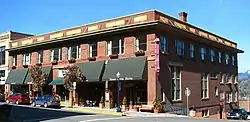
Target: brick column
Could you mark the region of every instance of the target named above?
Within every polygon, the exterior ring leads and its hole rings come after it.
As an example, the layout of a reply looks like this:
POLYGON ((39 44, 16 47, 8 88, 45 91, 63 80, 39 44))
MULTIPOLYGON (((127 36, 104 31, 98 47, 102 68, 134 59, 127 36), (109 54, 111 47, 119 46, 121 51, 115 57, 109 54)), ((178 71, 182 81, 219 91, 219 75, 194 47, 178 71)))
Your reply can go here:
POLYGON ((36 65, 34 64, 38 63, 38 53, 36 52, 32 52, 31 57, 31 65, 36 65))
POLYGON ((48 50, 44 50, 43 55, 44 53, 43 58, 43 63, 46 64, 50 63, 51 62, 51 58, 50 55, 51 57, 51 52, 49 48, 48 50))
POLYGON ((23 65, 22 66, 23 55, 22 54, 18 54, 17 57, 17 67, 22 67, 23 65))
POLYGON ((81 59, 87 59, 89 56, 88 51, 89 53, 89 44, 82 44, 80 45, 81 49, 81 59))
POLYGON ((11 68, 13 65, 13 56, 9 56, 8 59, 9 61, 8 62, 9 64, 8 65, 10 69, 11 69, 11 68))
POLYGON ((106 56, 106 48, 107 44, 106 41, 100 41, 99 43, 98 41, 97 47, 98 53, 97 51, 98 55, 97 53, 98 58, 100 56, 106 56))
POLYGON ((68 61, 68 57, 67 54, 68 56, 68 51, 67 47, 62 47, 62 60, 63 62, 68 61))
POLYGON ((125 54, 134 54, 135 50, 134 52, 135 48, 135 37, 125 37, 124 40, 125 54))

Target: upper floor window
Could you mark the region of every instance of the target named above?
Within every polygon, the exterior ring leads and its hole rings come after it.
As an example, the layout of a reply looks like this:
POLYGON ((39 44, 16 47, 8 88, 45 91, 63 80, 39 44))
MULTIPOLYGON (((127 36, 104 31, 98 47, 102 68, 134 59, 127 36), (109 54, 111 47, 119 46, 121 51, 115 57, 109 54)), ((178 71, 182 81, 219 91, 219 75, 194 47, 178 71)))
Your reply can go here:
POLYGON ((226 74, 226 79, 225 79, 227 83, 231 82, 231 74, 229 73, 226 74))
POLYGON ((194 44, 190 44, 189 47, 189 56, 192 58, 194 58, 195 54, 195 49, 194 44))
POLYGON ((107 45, 108 43, 107 50, 107 55, 118 54, 123 54, 124 52, 124 40, 122 39, 115 39, 112 41, 108 41, 107 45))
POLYGON ((219 95, 219 91, 218 87, 215 87, 215 96, 217 97, 219 95))
POLYGON ((147 40, 146 35, 140 35, 136 37, 135 44, 135 51, 143 50, 146 51, 147 49, 147 40))
POLYGON ((213 78, 217 78, 218 77, 218 73, 214 71, 210 73, 210 77, 213 78))
POLYGON ((221 63, 222 63, 222 53, 220 52, 218 52, 218 62, 221 63))
POLYGON ((38 63, 43 63, 43 50, 41 50, 37 52, 38 54, 38 61, 37 59, 38 63))
POLYGON ((235 66, 236 64, 235 56, 232 56, 232 66, 235 66))
POLYGON ((214 62, 215 60, 215 51, 211 49, 210 50, 210 62, 214 62))
POLYGON ((176 40, 176 51, 178 56, 184 56, 184 42, 179 40, 176 40))
POLYGON ((208 117, 209 115, 209 110, 202 110, 202 117, 208 117))
POLYGON ((27 54, 23 54, 23 59, 22 62, 23 60, 23 65, 27 65, 31 64, 31 53, 25 53, 27 54))
POLYGON ((235 92, 234 95, 234 101, 237 102, 238 102, 238 92, 235 92))
POLYGON ((180 76, 181 75, 180 68, 178 67, 171 67, 172 84, 172 100, 176 101, 177 100, 181 100, 181 83, 180 79, 181 81, 180 76))
POLYGON ((16 66, 17 64, 17 55, 14 55, 13 58, 12 62, 13 64, 11 65, 16 66))
POLYGON ((160 51, 163 52, 168 52, 168 43, 166 37, 162 36, 160 36, 160 51))
POLYGON ((220 98, 218 99, 223 100, 225 99, 225 95, 224 92, 220 92, 220 97, 219 95, 220 98))
POLYGON ((228 64, 229 64, 229 54, 225 54, 225 63, 228 64))
POLYGON ((97 56, 97 42, 89 44, 89 57, 93 57, 97 56))
POLYGON ((208 86, 207 73, 202 73, 201 76, 201 91, 202 89, 201 93, 201 97, 204 98, 208 98, 208 92, 209 94, 208 89, 209 87, 208 86))
POLYGON ((5 46, 1 46, 3 47, 0 47, 0 65, 5 65, 5 46))
POLYGON ((200 50, 200 56, 201 60, 205 60, 206 54, 206 49, 203 47, 201 47, 200 50))
POLYGON ((226 92, 226 102, 228 103, 232 102, 232 96, 233 98, 232 92, 226 92))
POLYGON ((81 58, 80 57, 81 51, 80 45, 76 45, 78 46, 74 46, 68 47, 68 60, 72 58, 77 59, 81 58))
POLYGON ((51 50, 51 61, 58 61, 62 60, 62 48, 55 48, 51 50))

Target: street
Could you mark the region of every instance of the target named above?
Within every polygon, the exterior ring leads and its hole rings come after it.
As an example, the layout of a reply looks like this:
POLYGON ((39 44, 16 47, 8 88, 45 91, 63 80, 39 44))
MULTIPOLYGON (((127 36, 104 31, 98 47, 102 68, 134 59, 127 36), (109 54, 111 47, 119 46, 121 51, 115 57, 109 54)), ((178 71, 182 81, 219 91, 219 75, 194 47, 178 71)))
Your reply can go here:
POLYGON ((10 118, 11 118, 10 122, 61 122, 110 122, 129 122, 127 121, 134 122, 142 121, 147 122, 154 122, 152 121, 161 122, 171 121, 180 122, 222 122, 235 121, 233 120, 227 120, 207 119, 198 119, 178 117, 140 117, 120 116, 108 115, 98 114, 80 113, 65 111, 66 110, 48 108, 36 107, 35 108, 25 105, 12 105, 12 110, 10 118))

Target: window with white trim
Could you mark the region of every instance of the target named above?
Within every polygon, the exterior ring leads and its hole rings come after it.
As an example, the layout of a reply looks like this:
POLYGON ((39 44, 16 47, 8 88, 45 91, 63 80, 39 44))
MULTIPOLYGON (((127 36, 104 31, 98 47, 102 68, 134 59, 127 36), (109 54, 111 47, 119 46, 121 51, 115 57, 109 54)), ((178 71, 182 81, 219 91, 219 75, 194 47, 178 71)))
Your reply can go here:
POLYGON ((208 92, 209 94, 208 89, 209 88, 208 85, 207 72, 206 74, 205 72, 201 74, 201 94, 202 96, 200 97, 205 98, 209 98, 208 92))
POLYGON ((231 75, 232 74, 228 73, 226 75, 226 80, 225 78, 227 84, 228 83, 232 83, 232 82, 231 78, 232 80, 231 75))
POLYGON ((162 36, 160 36, 160 51, 163 52, 168 52, 168 43, 166 37, 162 36))
POLYGON ((209 115, 209 110, 202 110, 202 117, 208 117, 209 115))
POLYGON ((214 71, 210 73, 210 78, 218 78, 218 72, 214 71))
POLYGON ((51 61, 58 61, 62 60, 62 48, 55 48, 51 50, 51 61))
POLYGON ((22 64, 25 65, 30 65, 31 63, 31 53, 25 53, 27 54, 23 54, 22 64))
POLYGON ((179 40, 177 40, 175 41, 176 45, 176 52, 178 56, 184 56, 184 42, 179 40))
POLYGON ((225 99, 225 95, 224 92, 220 92, 220 100, 224 100, 225 99))
POLYGON ((220 52, 218 52, 218 62, 221 63, 222 63, 222 53, 220 52))
POLYGON ((72 46, 68 47, 68 54, 67 52, 68 55, 67 56, 69 61, 71 58, 78 59, 80 59, 81 50, 80 45, 74 45, 76 46, 72 46))
POLYGON ((203 47, 201 47, 200 50, 200 58, 201 60, 205 60, 206 56, 206 49, 203 47))
POLYGON ((106 54, 108 55, 112 55, 112 41, 107 41, 107 47, 106 54))
POLYGON ((232 92, 226 92, 226 102, 228 103, 232 102, 232 96, 233 98, 232 92))
POLYGON ((225 54, 225 64, 229 64, 229 54, 225 54))
POLYGON ((97 42, 93 43, 90 43, 89 46, 89 57, 96 57, 97 55, 97 42))
POLYGON ((218 96, 219 95, 219 91, 218 87, 215 87, 215 96, 218 96))
POLYGON ((5 65, 5 58, 6 60, 5 55, 5 46, 1 46, 3 47, 0 47, 0 65, 5 65))
POLYGON ((192 58, 196 57, 195 56, 195 49, 194 44, 190 44, 189 47, 189 56, 192 58))
POLYGON ((238 102, 238 92, 235 92, 234 95, 234 101, 237 102, 238 102))
POLYGON ((135 51, 143 50, 146 51, 147 49, 147 40, 146 35, 141 35, 134 37, 136 38, 135 41, 135 51))
POLYGON ((113 39, 112 41, 108 41, 107 44, 108 44, 107 49, 107 55, 118 54, 123 54, 124 52, 124 39, 113 39))
POLYGON ((43 50, 41 50, 37 52, 38 54, 38 61, 37 59, 38 63, 43 63, 43 50))
POLYGON ((12 62, 13 64, 11 65, 16 66, 17 66, 17 55, 14 55, 13 58, 12 62))
POLYGON ((210 62, 214 62, 215 60, 215 51, 211 49, 210 50, 209 54, 210 52, 210 62))
POLYGON ((172 100, 174 101, 181 100, 181 77, 180 79, 181 75, 180 67, 171 67, 172 84, 172 100))
POLYGON ((235 66, 236 64, 235 56, 232 56, 232 66, 235 66))

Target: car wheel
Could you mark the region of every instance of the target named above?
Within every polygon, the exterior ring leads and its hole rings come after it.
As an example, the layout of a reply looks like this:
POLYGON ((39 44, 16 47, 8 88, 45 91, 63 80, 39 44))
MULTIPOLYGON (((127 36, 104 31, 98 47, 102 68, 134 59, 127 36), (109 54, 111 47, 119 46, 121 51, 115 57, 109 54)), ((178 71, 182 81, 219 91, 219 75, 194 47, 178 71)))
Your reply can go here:
POLYGON ((6 103, 9 104, 11 102, 8 100, 6 100, 6 103))
POLYGON ((36 107, 36 103, 34 102, 32 102, 31 106, 34 107, 36 107))
POLYGON ((19 101, 18 100, 14 103, 19 104, 19 101))
POLYGON ((48 106, 48 104, 46 103, 44 103, 44 107, 47 108, 48 106))

